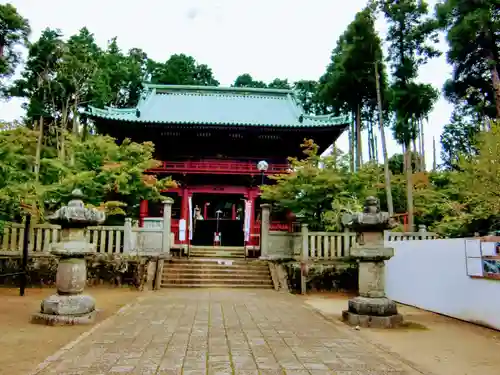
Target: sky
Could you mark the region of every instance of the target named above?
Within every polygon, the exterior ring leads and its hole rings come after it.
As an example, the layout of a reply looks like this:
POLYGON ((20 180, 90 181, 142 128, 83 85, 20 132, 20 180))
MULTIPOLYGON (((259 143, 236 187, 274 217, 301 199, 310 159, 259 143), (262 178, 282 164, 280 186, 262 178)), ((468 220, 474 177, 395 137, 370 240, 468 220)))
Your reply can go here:
MULTIPOLYGON (((98 44, 104 47, 110 39, 116 36, 121 49, 142 48, 153 60, 166 61, 171 54, 182 53, 193 56, 197 61, 208 65, 222 86, 230 86, 238 75, 248 72, 255 79, 269 82, 277 77, 286 78, 291 82, 303 79, 317 80, 324 72, 330 60, 331 52, 340 36, 355 16, 366 5, 366 0, 181 0, 93 0, 79 1, 57 0, 0 0, 0 4, 10 2, 17 8, 19 13, 29 20, 32 30, 31 40, 35 41, 46 27, 61 29, 66 38, 85 26, 94 34, 98 44)), ((432 167, 432 143, 435 136, 439 163, 440 145, 439 138, 444 125, 448 122, 453 107, 441 97, 424 128, 427 167, 432 167)), ((418 81, 431 84, 440 90, 451 72, 444 55, 422 67, 418 81)), ((20 118, 23 114, 20 100, 0 103, 0 119, 8 121, 20 118)), ((390 129, 386 134, 389 154, 401 152, 401 148, 393 141, 390 129)), ((379 19, 376 25, 381 37, 385 38, 387 25, 383 19, 379 19)), ((348 138, 346 133, 336 142, 340 149, 348 151, 348 138)), ((438 47, 445 53, 447 46, 443 39, 438 47)), ((363 134, 366 154, 367 135, 363 134)), ((437 0, 429 0, 432 7, 437 0)))

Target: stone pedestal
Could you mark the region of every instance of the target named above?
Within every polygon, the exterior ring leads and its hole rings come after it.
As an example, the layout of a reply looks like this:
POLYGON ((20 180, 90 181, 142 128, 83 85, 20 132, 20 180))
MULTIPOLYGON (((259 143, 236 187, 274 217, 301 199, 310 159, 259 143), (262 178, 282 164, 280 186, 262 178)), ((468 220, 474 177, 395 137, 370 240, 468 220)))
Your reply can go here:
POLYGON ((403 317, 397 311, 397 306, 395 302, 385 297, 384 286, 385 288, 385 265, 384 261, 390 259, 393 255, 393 249, 391 248, 365 246, 351 249, 351 257, 357 259, 359 263, 359 275, 358 279, 359 287, 359 296, 349 300, 348 305, 348 310, 343 311, 343 319, 350 324, 363 327, 388 328, 392 328, 396 327, 402 323, 403 317))
MULTIPOLYGON (((79 199, 74 199, 66 206, 60 209, 52 219, 63 225, 61 242, 54 244, 51 249, 51 253, 60 258, 57 269, 56 280, 57 293, 43 300, 41 304, 41 311, 32 315, 32 322, 50 325, 68 325, 93 323, 96 314, 94 298, 83 294, 87 279, 87 272, 85 256, 95 252, 95 246, 88 243, 84 236, 84 228, 91 223, 101 223, 104 219, 104 214, 83 207, 83 202, 79 199)), ((78 198, 81 193, 77 191, 72 194, 78 198)))
POLYGON ((385 296, 385 261, 390 259, 394 254, 394 249, 385 247, 383 243, 383 229, 390 226, 388 215, 377 210, 368 204, 376 199, 369 197, 363 213, 347 219, 348 224, 357 231, 358 246, 350 249, 350 257, 356 260, 359 266, 358 276, 359 290, 359 296, 349 300, 348 307, 342 314, 344 321, 352 325, 364 327, 387 328, 395 328, 403 322, 403 317, 397 311, 397 304, 385 296))
POLYGON ((270 219, 270 214, 271 204, 261 204, 261 210, 262 208, 261 216, 261 220, 260 243, 260 248, 261 252, 260 259, 267 260, 269 259, 269 241, 270 219))

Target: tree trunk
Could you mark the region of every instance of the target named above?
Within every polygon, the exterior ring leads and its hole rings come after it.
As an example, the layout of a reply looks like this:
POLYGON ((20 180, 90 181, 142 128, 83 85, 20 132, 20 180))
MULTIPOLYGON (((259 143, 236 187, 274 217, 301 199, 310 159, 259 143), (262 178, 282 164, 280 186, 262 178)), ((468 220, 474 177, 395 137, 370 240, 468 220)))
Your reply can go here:
POLYGON ((411 156, 411 146, 408 144, 406 147, 405 157, 406 161, 406 168, 405 166, 406 171, 407 193, 407 201, 408 223, 408 231, 413 232, 414 230, 413 195, 412 167, 411 156))
POLYGON ((437 167, 436 162, 436 146, 435 137, 433 137, 433 171, 436 171, 437 167))
POLYGON ((378 71, 378 64, 379 63, 375 62, 375 80, 376 84, 378 109, 379 121, 379 127, 381 139, 384 166, 384 170, 385 186, 388 209, 388 212, 390 216, 394 215, 393 201, 392 197, 391 182, 390 170, 389 170, 387 149, 384 126, 383 121, 383 113, 381 96, 380 87, 380 79, 378 71))
POLYGON ((410 154, 412 163, 413 165, 413 161, 414 159, 415 169, 416 171, 420 171, 420 154, 417 152, 416 139, 414 139, 412 140, 413 148, 413 152, 410 154))
POLYGON ((38 129, 39 133, 38 135, 36 151, 35 160, 35 181, 38 182, 39 180, 40 169, 41 157, 41 152, 43 137, 44 127, 44 123, 43 116, 40 116, 39 121, 38 129))
POLYGON ((500 78, 499 73, 497 69, 496 64, 491 64, 491 68, 490 69, 491 73, 491 77, 494 89, 495 95, 496 111, 496 115, 497 119, 500 119, 500 78))
POLYGON ((357 106, 356 115, 356 164, 357 170, 359 170, 363 162, 362 157, 362 149, 361 128, 361 111, 359 103, 357 106))
POLYGON ((371 123, 369 120, 367 129, 368 137, 368 160, 371 162, 373 159, 372 146, 371 137, 372 139, 371 123))
POLYGON ((425 149, 424 132, 424 125, 423 120, 420 120, 420 132, 419 130, 420 138, 420 145, 421 163, 421 167, 422 171, 426 171, 425 149))
POLYGON ((370 122, 370 131, 371 135, 370 139, 372 152, 371 151, 372 155, 373 161, 377 162, 376 145, 376 138, 374 130, 374 121, 373 117, 371 117, 370 122))
POLYGON ((355 172, 355 163, 354 138, 354 123, 350 123, 349 134, 349 154, 350 168, 351 172, 355 172))

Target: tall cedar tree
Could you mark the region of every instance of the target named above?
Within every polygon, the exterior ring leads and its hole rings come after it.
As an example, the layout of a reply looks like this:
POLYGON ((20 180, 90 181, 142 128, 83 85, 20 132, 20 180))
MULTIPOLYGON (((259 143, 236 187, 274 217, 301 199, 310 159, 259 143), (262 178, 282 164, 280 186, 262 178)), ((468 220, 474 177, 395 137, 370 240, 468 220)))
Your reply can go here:
POLYGON ((10 4, 0 4, 0 78, 4 77, 8 77, 14 73, 14 71, 20 60, 20 52, 16 47, 25 45, 30 31, 30 27, 27 19, 24 18, 18 13, 16 8, 10 4))
POLYGON ((332 53, 331 61, 324 76, 320 80, 320 96, 325 103, 344 112, 353 114, 355 119, 356 155, 355 159, 358 170, 362 163, 362 143, 361 139, 362 121, 362 111, 365 106, 376 108, 377 98, 375 63, 379 63, 378 69, 380 77, 381 91, 385 92, 386 79, 384 65, 380 63, 382 59, 381 41, 374 27, 375 17, 372 7, 368 7, 357 13, 353 22, 349 24, 346 30, 339 39, 335 48, 332 53))
POLYGON ((395 115, 393 131, 396 139, 405 148, 406 164, 408 223, 411 231, 414 227, 413 206, 413 190, 411 152, 411 145, 416 139, 418 135, 418 121, 424 111, 421 99, 422 91, 428 91, 429 87, 420 85, 414 82, 418 75, 418 69, 427 62, 429 58, 440 55, 433 45, 438 42, 436 21, 428 16, 428 4, 422 0, 382 0, 380 4, 389 24, 387 39, 389 46, 389 56, 393 73, 394 81, 392 85, 392 109, 395 115))
POLYGON ((500 117, 500 0, 447 0, 436 6, 436 14, 440 27, 446 31, 449 48, 447 55, 448 61, 453 67, 453 79, 447 82, 446 89, 448 98, 455 102, 465 100, 467 104, 490 118, 500 117))

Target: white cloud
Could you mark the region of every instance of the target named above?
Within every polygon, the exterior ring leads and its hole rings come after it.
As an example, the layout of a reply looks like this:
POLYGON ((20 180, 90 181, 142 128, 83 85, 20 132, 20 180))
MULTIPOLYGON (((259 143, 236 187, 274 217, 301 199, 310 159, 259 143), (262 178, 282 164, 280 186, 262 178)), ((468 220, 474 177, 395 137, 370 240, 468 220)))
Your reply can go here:
MULTIPOLYGON (((249 73, 258 80, 270 81, 277 77, 287 78, 291 81, 302 79, 318 79, 329 62, 330 54, 339 36, 354 17, 355 13, 364 7, 366 0, 335 1, 327 0, 292 1, 288 0, 182 0, 148 0, 134 1, 112 0, 88 0, 81 2, 62 0, 12 0, 11 2, 23 16, 29 19, 33 30, 32 39, 37 39, 44 27, 60 28, 66 36, 76 33, 80 28, 85 26, 94 33, 99 44, 103 47, 112 37, 117 36, 120 46, 126 50, 135 47, 144 49, 152 59, 164 61, 173 53, 186 53, 212 68, 217 79, 224 85, 230 85, 240 73, 249 73)), ((449 117, 452 107, 441 98, 430 118, 425 135, 428 162, 432 161, 432 137, 438 138, 449 117)), ((421 72, 421 80, 441 88, 450 71, 444 57, 431 61, 421 72)), ((19 100, 0 104, 0 118, 9 120, 23 116, 19 100)), ((339 139, 339 147, 347 149, 347 135, 339 139)), ((390 140, 389 153, 399 152, 399 148, 390 140)), ((386 26, 382 19, 376 26, 385 35, 386 26)))

